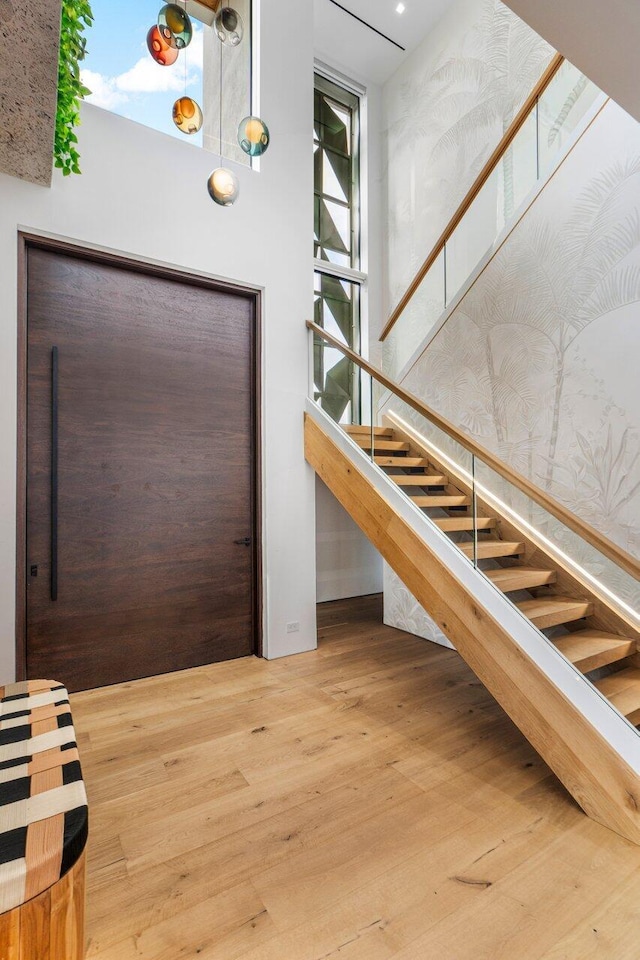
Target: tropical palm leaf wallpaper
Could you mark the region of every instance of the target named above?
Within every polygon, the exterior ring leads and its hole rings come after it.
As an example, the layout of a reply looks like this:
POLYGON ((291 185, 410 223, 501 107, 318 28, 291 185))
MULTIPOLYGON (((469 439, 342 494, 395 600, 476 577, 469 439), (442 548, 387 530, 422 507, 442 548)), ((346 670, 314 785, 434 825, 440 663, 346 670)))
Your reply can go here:
MULTIPOLYGON (((388 307, 394 307, 459 203, 553 56, 552 48, 498 0, 464 0, 453 7, 450 15, 443 20, 437 35, 429 36, 386 86, 384 109, 387 119, 385 135, 388 256, 388 307)), ((514 210, 513 171, 507 162, 505 173, 505 200, 507 218, 514 210)))
MULTIPOLYGON (((610 101, 404 379, 403 384, 628 551, 640 556, 640 392, 637 369, 640 355, 640 126, 610 101)), ((640 608, 640 586, 536 507, 485 470, 481 481, 636 610, 640 608)), ((411 410, 397 411, 411 421, 411 410)), ((408 601, 396 597, 398 610, 408 601)), ((396 596, 405 589, 393 583, 396 596)))
MULTIPOLYGON (((403 380, 403 384, 632 554, 640 556, 640 392, 637 369, 640 352, 640 126, 615 104, 608 102, 403 380)), ((482 15, 467 36, 458 38, 456 56, 466 63, 415 72, 415 89, 436 91, 431 133, 426 104, 421 120, 426 148, 414 162, 403 159, 410 178, 420 169, 411 199, 402 198, 394 177, 390 176, 389 299, 393 302, 416 266, 413 248, 428 249, 424 219, 434 218, 436 235, 449 211, 455 184, 441 173, 439 150, 452 151, 458 141, 462 155, 475 161, 477 143, 462 123, 450 124, 451 135, 440 133, 449 109, 471 116, 473 125, 489 114, 465 98, 461 79, 459 93, 439 94, 437 84, 464 76, 466 86, 489 97, 490 85, 477 83, 485 73, 471 53, 488 31, 486 24, 494 17, 504 44, 524 63, 544 61, 544 53, 513 24, 509 33, 500 2, 483 0, 482 15)), ((601 557, 486 471, 483 482, 634 608, 640 609, 639 585, 601 557)), ((440 641, 431 622, 391 571, 385 570, 385 619, 395 625, 440 641)), ((484 54, 509 85, 516 83, 494 46, 485 40, 484 54)), ((389 155, 394 156, 394 127, 389 127, 389 155)), ((493 145, 500 130, 484 125, 493 145)), ((412 411, 398 409, 400 415, 412 422, 412 411)), ((557 127, 551 124, 547 135, 552 138, 557 127)), ((450 155, 451 170, 458 161, 450 155)))

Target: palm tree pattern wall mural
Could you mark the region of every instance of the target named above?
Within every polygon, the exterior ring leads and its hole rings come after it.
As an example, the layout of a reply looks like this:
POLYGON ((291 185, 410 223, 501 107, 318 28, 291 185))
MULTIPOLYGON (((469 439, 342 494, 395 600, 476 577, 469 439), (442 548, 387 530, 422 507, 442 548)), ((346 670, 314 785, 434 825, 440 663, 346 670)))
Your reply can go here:
MULTIPOLYGON (((480 0, 470 5, 465 26, 459 24, 463 14, 456 6, 456 20, 435 56, 419 48, 389 83, 385 100, 385 115, 391 119, 386 128, 386 185, 388 200, 388 305, 395 306, 440 233, 553 56, 554 50, 499 0, 480 0)), ((508 220, 516 205, 513 158, 509 152, 502 167, 503 212, 508 220)), ((433 39, 428 37, 426 50, 433 50, 433 39)))
MULTIPOLYGON (((614 104, 609 102, 403 380, 404 385, 631 553, 640 555, 640 399, 636 370, 640 347, 640 127, 614 104)), ((411 57, 390 83, 386 106, 387 123, 388 265, 387 302, 395 304, 503 130, 502 115, 507 123, 548 62, 550 48, 496 0, 480 0, 467 6, 468 22, 441 35, 438 55, 411 57)), ((396 626, 441 641, 443 636, 394 574, 385 567, 385 619, 396 626)), ((612 565, 584 550, 583 562, 625 601, 638 609, 640 589, 612 565)), ((515 506, 580 561, 581 545, 522 502, 515 506)), ((416 323, 437 319, 441 311, 440 292, 434 284, 417 307, 416 323)), ((551 151, 565 114, 559 113, 544 134, 551 151)), ((509 168, 504 167, 499 186, 505 211, 510 202, 509 168)), ((571 89, 562 108, 566 115, 584 90, 571 89)), ((412 422, 411 410, 397 411, 412 422)))
MULTIPOLYGON (((640 354, 640 126, 610 101, 402 382, 514 467, 634 555, 640 555, 640 392, 637 387, 637 359, 640 354)), ((570 537, 558 524, 531 505, 518 504, 518 510, 637 609, 640 605, 640 586, 570 537)), ((502 488, 500 494, 508 503, 511 495, 502 488)))

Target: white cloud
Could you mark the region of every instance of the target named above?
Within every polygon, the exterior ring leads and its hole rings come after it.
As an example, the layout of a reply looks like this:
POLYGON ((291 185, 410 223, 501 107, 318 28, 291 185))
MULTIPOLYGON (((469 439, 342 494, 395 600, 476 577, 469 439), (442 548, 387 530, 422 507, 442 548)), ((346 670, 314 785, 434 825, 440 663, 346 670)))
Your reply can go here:
POLYGON ((117 89, 116 82, 116 78, 110 78, 89 69, 83 69, 81 73, 81 79, 83 84, 92 91, 91 95, 86 98, 88 102, 112 111, 128 99, 127 95, 117 89))
POLYGON ((93 92, 86 101, 111 110, 130 100, 130 95, 183 91, 185 86, 184 66, 186 61, 188 71, 187 86, 195 83, 202 69, 203 53, 203 30, 195 26, 192 42, 186 50, 182 51, 175 64, 168 67, 163 67, 155 63, 148 53, 139 59, 129 70, 112 77, 88 69, 82 70, 82 82, 93 92))
POLYGON ((116 89, 122 93, 151 93, 171 91, 181 91, 184 87, 184 74, 180 67, 180 61, 170 67, 161 67, 152 60, 150 55, 142 58, 129 70, 112 79, 116 89))

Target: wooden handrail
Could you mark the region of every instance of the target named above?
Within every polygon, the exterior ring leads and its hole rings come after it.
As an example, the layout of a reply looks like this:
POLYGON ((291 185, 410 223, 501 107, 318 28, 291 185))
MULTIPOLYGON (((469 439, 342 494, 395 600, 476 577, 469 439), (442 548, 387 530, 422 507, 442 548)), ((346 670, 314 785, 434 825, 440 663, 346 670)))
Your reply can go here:
POLYGON ((570 529, 637 580, 640 580, 640 561, 624 550, 539 488, 527 478, 508 466, 494 454, 463 433, 454 425, 367 361, 324 330, 312 321, 307 321, 306 326, 324 341, 336 348, 395 395, 506 480, 517 488, 570 529))
POLYGON ((391 315, 379 338, 381 342, 385 340, 402 314, 458 225, 519 132, 528 118, 538 99, 546 89, 562 65, 565 59, 563 55, 556 53, 552 60, 503 136, 459 206, 403 296, 391 315))

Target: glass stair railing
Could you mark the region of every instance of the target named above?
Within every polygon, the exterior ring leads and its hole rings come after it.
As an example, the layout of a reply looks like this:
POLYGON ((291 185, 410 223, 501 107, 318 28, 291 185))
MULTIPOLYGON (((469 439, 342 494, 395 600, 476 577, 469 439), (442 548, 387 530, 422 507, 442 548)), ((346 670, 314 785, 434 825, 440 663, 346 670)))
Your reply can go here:
MULTIPOLYGON (((538 632, 540 643, 552 645, 571 665, 582 682, 587 683, 635 730, 640 721, 640 583, 640 562, 478 444, 315 324, 309 322, 317 368, 318 354, 325 350, 338 351, 350 365, 350 376, 357 380, 360 411, 357 422, 340 425, 355 444, 440 533, 452 542, 492 588, 504 595, 538 632)), ((322 395, 314 389, 314 401, 324 407, 322 395)))
POLYGON ((427 258, 391 316, 382 334, 384 370, 396 379, 418 349, 437 327, 445 311, 453 303, 507 226, 516 224, 518 213, 527 210, 527 202, 537 184, 545 181, 563 158, 577 131, 586 129, 587 120, 598 101, 606 99, 599 89, 569 62, 558 56, 550 66, 538 87, 512 125, 517 130, 512 137, 509 131, 486 165, 427 258))

